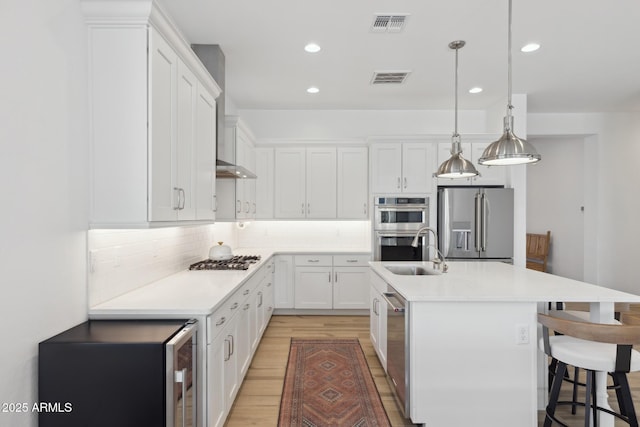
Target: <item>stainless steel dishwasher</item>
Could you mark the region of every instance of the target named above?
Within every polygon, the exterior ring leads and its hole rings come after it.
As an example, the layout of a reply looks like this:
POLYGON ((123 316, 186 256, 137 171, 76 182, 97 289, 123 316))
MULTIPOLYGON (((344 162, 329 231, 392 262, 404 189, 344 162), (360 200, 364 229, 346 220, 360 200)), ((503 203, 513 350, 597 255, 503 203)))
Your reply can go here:
POLYGON ((409 344, 407 336, 408 329, 407 324, 406 311, 407 301, 392 287, 388 284, 388 291, 382 294, 387 304, 387 375, 394 390, 399 403, 405 417, 409 415, 409 344))

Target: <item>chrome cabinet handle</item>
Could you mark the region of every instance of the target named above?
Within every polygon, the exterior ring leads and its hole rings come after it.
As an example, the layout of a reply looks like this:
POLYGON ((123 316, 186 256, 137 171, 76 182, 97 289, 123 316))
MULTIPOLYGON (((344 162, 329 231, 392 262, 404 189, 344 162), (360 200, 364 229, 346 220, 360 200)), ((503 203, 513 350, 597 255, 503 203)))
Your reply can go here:
POLYGON ((338 281, 338 274, 336 271, 334 274, 334 283, 337 283, 338 281))
POLYGON ((257 207, 255 201, 253 204, 253 214, 256 214, 257 212, 257 207))
POLYGON ((301 213, 304 214, 305 212, 305 208, 304 203, 302 203, 301 208, 301 213))
POLYGON ((401 178, 399 177, 397 177, 397 188, 400 189, 401 187, 401 178))
POLYGON ((236 302, 229 308, 232 310, 236 309, 236 307, 237 309, 239 305, 238 302, 236 302))
POLYGON ((347 259, 346 262, 349 263, 356 263, 359 261, 356 259, 347 259))
POLYGON ((307 206, 307 212, 308 214, 312 213, 310 211, 310 203, 308 203, 307 206))
POLYGON ((321 260, 317 259, 308 259, 307 262, 312 263, 317 263, 321 260))
POLYGON ((236 200, 236 213, 241 213, 241 202, 240 200, 236 200))
POLYGON ((219 326, 225 323, 226 321, 226 317, 222 316, 224 317, 222 317, 217 321, 215 325, 218 326, 219 326))
POLYGON ((249 294, 251 292, 249 291, 251 290, 247 289, 243 291, 243 295, 245 296, 249 294))
POLYGON ((245 211, 245 213, 249 213, 250 211, 250 204, 247 200, 247 202, 245 202, 246 206, 245 211))
MULTIPOLYGON (((231 353, 231 341, 227 339, 224 340, 225 346, 225 352, 224 361, 228 361, 230 359, 231 353)), ((227 338, 230 337, 228 334, 227 338)))
POLYGON ((184 191, 183 189, 178 187, 174 187, 173 190, 178 192, 178 201, 177 206, 172 209, 176 210, 180 210, 184 209, 184 191))
POLYGON ((404 187, 406 190, 407 186, 407 179, 408 178, 404 177, 404 187))
POLYGON ((367 203, 364 203, 363 206, 363 212, 366 216, 367 212, 367 203))
POLYGON ((230 339, 230 351, 229 356, 233 355, 235 352, 235 343, 234 336, 232 335, 228 335, 228 336, 230 339))
POLYGON ((263 295, 262 291, 259 291, 258 294, 259 298, 258 307, 261 307, 263 304, 263 295))
POLYGON ((250 305, 250 303, 249 305, 248 303, 243 306, 243 311, 245 311, 249 309, 250 305))
POLYGON ((331 272, 329 272, 328 275, 328 280, 330 284, 331 282, 331 272))
POLYGON ((217 212, 218 206, 217 197, 215 194, 211 197, 213 197, 213 206, 212 210, 213 212, 217 212))

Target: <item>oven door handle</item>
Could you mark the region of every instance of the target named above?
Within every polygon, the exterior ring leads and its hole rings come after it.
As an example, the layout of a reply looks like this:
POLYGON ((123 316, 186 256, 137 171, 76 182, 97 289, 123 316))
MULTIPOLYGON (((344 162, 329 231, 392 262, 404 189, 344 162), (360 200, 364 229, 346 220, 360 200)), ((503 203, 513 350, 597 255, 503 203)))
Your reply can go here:
POLYGON ((378 212, 386 212, 384 211, 393 212, 403 211, 418 212, 426 212, 427 208, 427 205, 415 205, 411 206, 398 206, 390 207, 392 206, 377 207, 378 212))
POLYGON ((396 299, 396 295, 395 293, 385 292, 386 293, 382 293, 382 297, 393 310, 395 312, 404 313, 405 311, 405 307, 399 304, 397 305, 390 301, 391 298, 396 299))

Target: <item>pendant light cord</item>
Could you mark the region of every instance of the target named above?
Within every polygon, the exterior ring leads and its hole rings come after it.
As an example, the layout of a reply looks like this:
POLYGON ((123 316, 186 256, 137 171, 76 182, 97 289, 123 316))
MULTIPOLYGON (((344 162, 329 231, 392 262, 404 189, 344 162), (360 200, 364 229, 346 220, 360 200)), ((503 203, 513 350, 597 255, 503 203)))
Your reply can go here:
POLYGON ((454 118, 455 116, 454 123, 454 137, 459 136, 458 131, 458 53, 459 49, 457 46, 455 49, 455 92, 454 90, 455 96, 455 111, 454 118))
POLYGON ((511 117, 513 108, 512 101, 512 0, 509 0, 508 5, 508 89, 507 112, 507 117, 511 117))

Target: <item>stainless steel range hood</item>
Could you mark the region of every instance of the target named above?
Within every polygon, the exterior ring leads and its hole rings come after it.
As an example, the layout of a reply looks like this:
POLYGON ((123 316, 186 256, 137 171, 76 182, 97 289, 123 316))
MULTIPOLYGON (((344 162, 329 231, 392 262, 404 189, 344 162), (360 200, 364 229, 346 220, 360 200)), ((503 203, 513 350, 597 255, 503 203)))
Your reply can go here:
POLYGON ((217 99, 216 136, 217 134, 216 165, 216 177, 221 178, 244 179, 255 179, 256 175, 244 167, 239 165, 234 164, 235 159, 225 159, 220 157, 220 145, 225 143, 225 118, 226 114, 225 103, 226 90, 225 86, 225 57, 219 45, 213 45, 193 44, 191 46, 193 50, 219 86, 222 92, 217 99))
POLYGON ((217 158, 216 163, 216 178, 252 179, 258 178, 255 174, 242 166, 233 164, 217 158))

